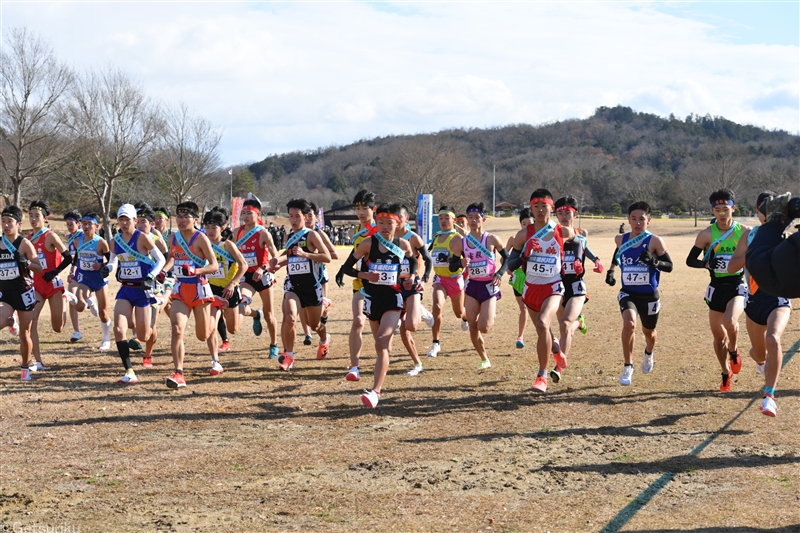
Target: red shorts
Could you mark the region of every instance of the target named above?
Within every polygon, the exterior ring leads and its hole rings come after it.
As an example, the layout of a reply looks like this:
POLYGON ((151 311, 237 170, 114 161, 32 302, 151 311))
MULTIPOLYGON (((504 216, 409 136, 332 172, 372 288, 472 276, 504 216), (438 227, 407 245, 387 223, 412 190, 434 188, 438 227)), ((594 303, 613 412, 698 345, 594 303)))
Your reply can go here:
POLYGON ((541 311, 541 307, 545 299, 553 295, 563 296, 565 291, 563 283, 559 281, 551 284, 530 284, 526 283, 523 291, 522 298, 527 307, 533 310, 537 313, 541 311))
POLYGON ((441 285, 444 289, 448 297, 453 298, 457 297, 460 293, 464 291, 465 287, 464 278, 460 273, 458 276, 449 278, 443 278, 438 275, 435 275, 433 281, 433 285, 441 285))
POLYGON ((56 294, 63 293, 65 289, 63 281, 58 275, 49 283, 44 281, 41 277, 38 276, 33 279, 33 286, 36 292, 41 295, 47 300, 52 296, 56 294))
POLYGON ((184 282, 178 281, 173 288, 170 298, 172 300, 179 300, 185 304, 189 309, 202 305, 206 303, 213 302, 214 298, 210 285, 206 282, 184 282))

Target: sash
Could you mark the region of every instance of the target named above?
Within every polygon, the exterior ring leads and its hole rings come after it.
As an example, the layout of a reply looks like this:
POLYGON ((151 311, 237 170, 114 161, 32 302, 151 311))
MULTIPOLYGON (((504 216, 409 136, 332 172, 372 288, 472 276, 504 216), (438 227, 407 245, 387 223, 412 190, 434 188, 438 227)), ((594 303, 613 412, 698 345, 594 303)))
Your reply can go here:
POLYGON ((177 243, 184 253, 194 262, 196 266, 203 267, 208 265, 208 261, 201 258, 193 253, 190 249, 182 235, 180 231, 174 232, 174 235, 177 243))
POLYGON ((229 262, 236 262, 232 255, 225 250, 224 247, 211 242, 212 249, 215 253, 229 262))
POLYGON ((448 231, 440 231, 435 234, 432 239, 432 241, 433 241, 442 235, 446 235, 456 233, 456 231, 454 230, 450 230, 448 231))
POLYGON ((755 236, 758 226, 751 228, 749 234, 748 233, 747 243, 748 247, 750 246, 755 236))
POLYGON ((352 236, 350 244, 354 244, 357 237, 358 237, 362 235, 367 234, 375 229, 376 227, 375 225, 371 226, 367 225, 352 236))
POLYGON ((29 239, 32 243, 42 235, 49 231, 50 229, 45 227, 39 230, 29 239))
POLYGON ((629 240, 622 244, 619 249, 615 258, 616 261, 619 262, 619 258, 623 252, 636 246, 637 246, 647 238, 653 234, 648 231, 643 232, 634 238, 629 238, 629 240))
POLYGON ((712 242, 704 255, 703 261, 707 262, 712 252, 716 246, 728 238, 735 230, 739 224, 737 221, 734 221, 728 231, 712 242))
POLYGON ((554 222, 550 221, 533 235, 531 238, 541 239, 548 233, 554 229, 556 225, 554 222))
POLYGON ((412 236, 414 235, 414 232, 409 229, 406 234, 401 237, 406 240, 407 240, 412 236))
POLYGON ((405 253, 400 247, 389 241, 379 233, 375 233, 374 236, 382 246, 383 246, 390 252, 396 256, 402 261, 405 257, 405 253))
POLYGON ((75 242, 79 237, 83 235, 83 231, 82 230, 78 230, 73 235, 68 238, 67 244, 67 248, 75 242))
MULTIPOLYGON (((121 231, 114 235, 114 242, 120 246, 127 254, 131 256, 138 261, 145 263, 151 266, 155 266, 155 262, 149 256, 142 254, 136 250, 135 250, 123 239, 121 231)), ((140 232, 137 231, 133 234, 135 235, 140 232)))
POLYGON ((4 233, 2 236, 2 241, 7 250, 12 254, 12 256, 17 252, 17 248, 14 246, 12 242, 8 240, 4 233))
POLYGON ((476 238, 470 233, 465 237, 472 247, 477 249, 486 257, 494 261, 496 256, 485 246, 476 238))
POLYGON ((309 233, 312 231, 308 228, 304 228, 304 229, 296 233, 289 238, 286 243, 285 248, 287 250, 294 246, 298 242, 309 233))
MULTIPOLYGON (((264 227, 261 225, 257 225, 249 231, 239 239, 236 242, 236 246, 240 248, 245 242, 258 232, 264 230, 264 227)), ((176 232, 179 233, 181 232, 176 232)))
POLYGON ((92 246, 96 246, 97 242, 101 239, 96 234, 91 240, 87 241, 82 241, 86 236, 82 233, 80 242, 82 242, 77 249, 77 253, 79 254, 84 251, 88 250, 92 246))

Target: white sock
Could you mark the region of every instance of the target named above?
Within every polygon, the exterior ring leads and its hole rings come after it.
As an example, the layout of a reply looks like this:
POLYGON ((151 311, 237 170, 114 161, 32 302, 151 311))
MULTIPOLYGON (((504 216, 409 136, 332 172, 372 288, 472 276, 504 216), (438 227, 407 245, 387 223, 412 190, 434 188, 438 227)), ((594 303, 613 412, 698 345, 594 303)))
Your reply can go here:
POLYGON ((103 337, 102 341, 110 341, 110 336, 111 322, 110 320, 107 322, 101 322, 101 328, 103 337))

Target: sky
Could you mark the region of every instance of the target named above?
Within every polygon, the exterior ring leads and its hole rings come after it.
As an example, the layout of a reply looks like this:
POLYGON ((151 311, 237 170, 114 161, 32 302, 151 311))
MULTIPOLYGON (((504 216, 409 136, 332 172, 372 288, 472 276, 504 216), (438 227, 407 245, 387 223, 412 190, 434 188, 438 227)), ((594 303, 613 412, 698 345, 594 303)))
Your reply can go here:
POLYGON ((597 107, 621 105, 660 116, 698 114, 724 117, 737 122, 800 133, 800 1, 777 2, 247 2, 149 1, 19 2, 0 0, 0 31, 23 26, 49 41, 60 59, 80 72, 111 67, 122 69, 154 99, 166 105, 184 104, 222 130, 221 159, 226 166, 259 161, 272 154, 338 145, 379 136, 433 132, 449 128, 483 128, 522 123, 537 124, 591 116, 597 107))

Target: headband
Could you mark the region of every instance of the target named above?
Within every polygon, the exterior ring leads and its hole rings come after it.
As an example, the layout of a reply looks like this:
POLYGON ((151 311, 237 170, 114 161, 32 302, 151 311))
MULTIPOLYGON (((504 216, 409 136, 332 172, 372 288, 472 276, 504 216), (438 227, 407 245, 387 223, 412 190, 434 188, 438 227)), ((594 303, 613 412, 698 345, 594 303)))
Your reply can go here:
POLYGON ((261 210, 258 208, 254 206, 249 205, 243 207, 243 211, 251 211, 259 215, 261 214, 261 210))
POLYGON ((21 216, 9 211, 3 211, 1 216, 4 217, 9 217, 14 219, 18 222, 22 222, 21 216))
POLYGON ((75 221, 73 222, 78 222, 79 220, 79 219, 69 216, 71 217, 65 217, 64 219, 65 221, 70 220, 75 221))
POLYGON ((449 215, 453 218, 455 219, 456 217, 455 213, 452 211, 442 210, 437 214, 442 215, 449 215))
POLYGON ((368 202, 362 201, 361 202, 357 201, 353 203, 355 204, 353 205, 361 207, 362 206, 371 207, 375 206, 375 202, 373 201, 368 202))
POLYGON ((712 208, 718 206, 723 206, 721 205, 730 206, 734 206, 734 201, 732 200, 718 199, 716 201, 712 201, 711 204, 712 208))
POLYGON ((563 205, 556 208, 556 212, 567 211, 565 210, 570 210, 577 213, 577 211, 573 206, 569 205, 563 205))
POLYGON ((552 199, 544 197, 535 197, 530 200, 530 205, 532 208, 535 203, 544 203, 548 205, 553 209, 554 207, 554 203, 552 199))
POLYGON ((82 221, 89 221, 96 225, 99 225, 99 223, 97 219, 93 217, 89 216, 84 216, 82 219, 82 221))
POLYGON ((145 211, 137 211, 137 218, 143 218, 149 222, 154 222, 154 217, 152 217, 145 211))
POLYGON ((162 215, 163 217, 170 218, 169 214, 164 211, 157 210, 153 213, 162 215))
POLYGON ((176 209, 176 213, 179 215, 188 215, 193 217, 194 218, 199 218, 199 217, 198 213, 194 210, 187 207, 180 207, 176 209))
POLYGON ((39 206, 33 206, 29 208, 29 212, 32 211, 37 210, 43 213, 44 216, 48 216, 43 207, 39 206))
POLYGON ((381 212, 376 214, 376 219, 379 218, 386 218, 394 220, 399 224, 400 223, 400 219, 398 215, 388 212, 381 212))

